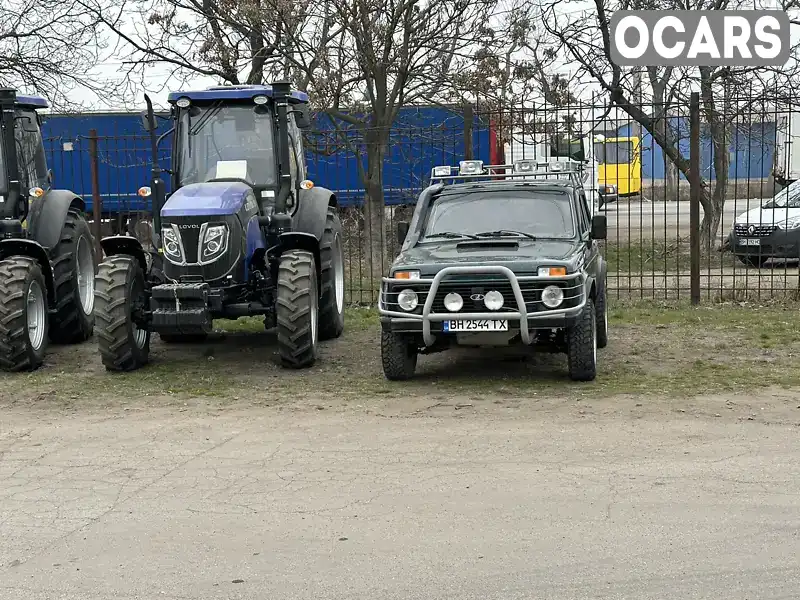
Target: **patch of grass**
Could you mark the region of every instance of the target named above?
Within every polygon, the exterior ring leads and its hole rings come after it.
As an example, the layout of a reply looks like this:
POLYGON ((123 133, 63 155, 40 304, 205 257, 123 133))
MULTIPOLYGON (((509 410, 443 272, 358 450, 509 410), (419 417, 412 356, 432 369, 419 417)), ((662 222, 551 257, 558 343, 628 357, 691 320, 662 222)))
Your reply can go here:
MULTIPOLYGON (((378 324, 378 312, 376 308, 362 307, 345 308, 345 328, 346 332, 353 331, 362 331, 378 324)), ((219 319, 214 321, 214 327, 215 331, 230 333, 262 333, 265 329, 262 317, 243 317, 236 320, 219 319)))

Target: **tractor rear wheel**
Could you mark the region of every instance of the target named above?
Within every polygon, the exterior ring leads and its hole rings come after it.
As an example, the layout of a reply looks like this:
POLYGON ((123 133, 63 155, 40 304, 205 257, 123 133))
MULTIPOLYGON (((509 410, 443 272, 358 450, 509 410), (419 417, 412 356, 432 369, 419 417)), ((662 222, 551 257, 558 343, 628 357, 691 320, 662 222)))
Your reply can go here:
POLYGON ((55 283, 56 305, 50 329, 50 339, 56 343, 69 344, 85 341, 92 336, 95 320, 94 312, 95 294, 95 250, 93 240, 88 223, 82 215, 76 211, 69 211, 62 229, 60 240, 52 252, 53 275, 55 283))
POLYGON ((22 256, 15 256, 0 261, 0 369, 12 372, 38 369, 43 363, 47 345, 49 324, 46 282, 40 266, 34 259, 22 256))
POLYGON ((321 290, 319 320, 320 339, 324 341, 340 337, 344 329, 344 263, 342 245, 342 229, 341 222, 335 208, 329 206, 328 210, 326 224, 320 246, 321 268, 321 290))
POLYGON ((316 267, 313 253, 292 249, 282 255, 279 264, 276 308, 278 348, 282 363, 287 368, 302 368, 312 366, 317 358, 319 319, 319 298, 316 267))
POLYGON ((134 257, 123 255, 114 255, 101 262, 97 275, 96 306, 98 344, 104 366, 110 371, 131 371, 145 365, 149 359, 151 332, 139 327, 135 322, 146 307, 146 299, 144 274, 140 264, 134 257))

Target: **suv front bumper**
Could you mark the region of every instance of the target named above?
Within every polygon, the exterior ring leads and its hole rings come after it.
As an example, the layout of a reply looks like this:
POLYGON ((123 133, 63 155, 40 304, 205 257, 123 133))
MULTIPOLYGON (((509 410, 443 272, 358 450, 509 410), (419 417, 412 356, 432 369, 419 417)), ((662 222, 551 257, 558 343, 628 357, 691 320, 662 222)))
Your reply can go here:
POLYGON ((394 310, 387 307, 386 296, 388 286, 409 283, 407 279, 383 278, 378 303, 378 308, 384 330, 395 332, 421 333, 426 346, 434 345, 437 335, 443 334, 442 325, 443 321, 460 320, 508 320, 510 332, 513 324, 518 327, 521 339, 524 344, 529 345, 535 340, 530 331, 540 329, 553 329, 567 327, 578 319, 586 304, 587 298, 585 287, 586 277, 581 273, 558 277, 528 276, 518 276, 507 267, 499 266, 444 267, 433 279, 410 280, 416 285, 430 282, 430 286, 425 290, 426 298, 421 313, 406 312, 401 309, 394 310), (512 289, 517 311, 445 312, 433 312, 433 304, 443 279, 450 275, 481 275, 484 274, 499 274, 508 279, 512 289), (529 312, 519 282, 535 283, 560 282, 573 282, 580 287, 579 302, 574 306, 529 312))

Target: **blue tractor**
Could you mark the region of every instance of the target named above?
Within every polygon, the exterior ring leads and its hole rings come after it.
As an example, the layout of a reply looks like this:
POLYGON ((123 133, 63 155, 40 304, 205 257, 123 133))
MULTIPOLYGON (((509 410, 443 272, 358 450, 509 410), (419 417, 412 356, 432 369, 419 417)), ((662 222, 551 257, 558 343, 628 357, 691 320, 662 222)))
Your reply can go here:
POLYGON ((302 132, 309 127, 308 96, 282 81, 269 86, 259 85, 213 87, 204 90, 169 93, 172 146, 170 169, 172 193, 167 197, 157 154, 159 143, 167 134, 157 139, 155 118, 149 97, 143 119, 150 136, 154 163, 151 185, 140 190, 140 195, 152 197, 153 224, 133 235, 111 236, 100 241, 106 256, 98 269, 96 289, 97 336, 102 360, 108 370, 129 372, 148 363, 151 335, 155 331, 165 343, 200 342, 212 331, 213 319, 236 319, 243 316, 263 316, 266 329, 277 329, 278 350, 283 365, 290 368, 310 367, 316 361, 319 341, 340 337, 344 327, 344 269, 341 226, 334 193, 306 179, 302 132))
POLYGON ((1 88, 0 93, 0 370, 12 372, 36 369, 42 365, 49 342, 68 344, 81 342, 92 336, 94 325, 95 246, 85 215, 85 202, 71 191, 51 189, 52 172, 48 169, 37 110, 49 108, 46 100, 41 97, 18 95, 15 89, 1 88))

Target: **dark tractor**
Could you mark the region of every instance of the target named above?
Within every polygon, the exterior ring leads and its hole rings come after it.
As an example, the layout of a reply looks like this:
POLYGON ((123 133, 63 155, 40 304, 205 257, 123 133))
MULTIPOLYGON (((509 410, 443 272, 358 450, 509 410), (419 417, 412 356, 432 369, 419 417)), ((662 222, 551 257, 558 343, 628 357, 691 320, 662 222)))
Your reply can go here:
POLYGON ((165 343, 202 342, 212 330, 213 319, 263 316, 266 329, 277 329, 278 348, 283 365, 290 368, 310 367, 317 357, 318 341, 340 337, 344 327, 344 280, 341 229, 335 194, 306 180, 301 130, 310 127, 307 94, 291 90, 288 83, 278 82, 270 86, 227 86, 170 94, 172 133, 171 195, 167 195, 158 160, 158 144, 167 134, 157 139, 155 117, 149 97, 143 118, 150 135, 154 160, 152 184, 138 193, 152 198, 153 222, 144 235, 107 237, 100 241, 107 257, 99 266, 96 290, 97 335, 103 363, 109 371, 130 371, 148 363, 151 333, 156 331, 165 343))
POLYGON ((37 110, 49 106, 44 98, 19 95, 12 89, 0 89, 0 370, 13 372, 36 369, 42 365, 49 341, 65 344, 82 342, 92 336, 94 325, 95 250, 92 235, 84 216, 85 202, 71 191, 51 189, 52 173, 48 169, 37 110))

